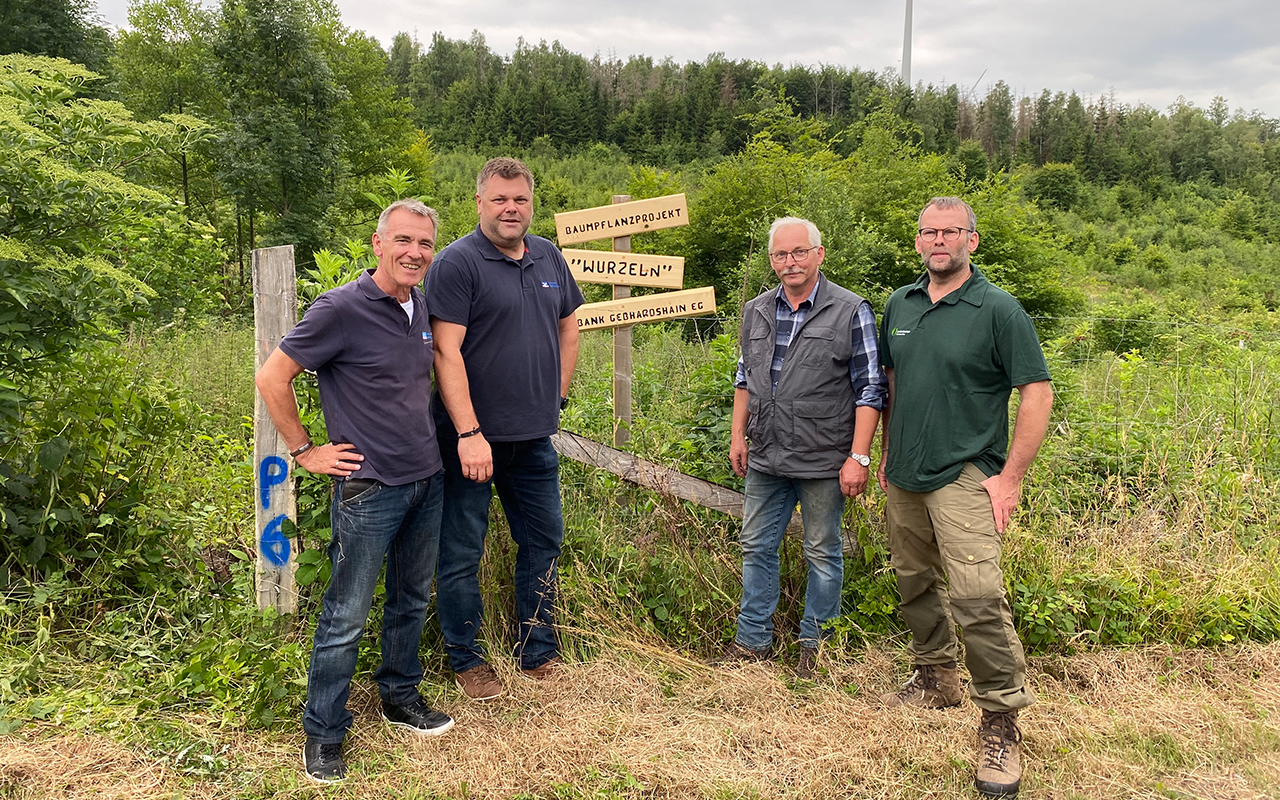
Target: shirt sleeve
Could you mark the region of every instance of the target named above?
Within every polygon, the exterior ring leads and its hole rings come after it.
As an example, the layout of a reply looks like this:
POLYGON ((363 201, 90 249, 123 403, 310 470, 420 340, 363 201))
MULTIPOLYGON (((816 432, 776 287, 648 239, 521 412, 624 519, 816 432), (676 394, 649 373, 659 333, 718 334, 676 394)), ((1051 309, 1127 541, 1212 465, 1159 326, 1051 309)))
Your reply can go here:
POLYGON ((559 250, 553 248, 563 278, 561 282, 562 288, 562 308, 559 316, 562 320, 574 313, 578 307, 584 304, 584 298, 565 260, 559 250))
POLYGON ((345 347, 345 339, 341 316, 327 293, 317 298, 298 323, 281 341, 279 347, 282 351, 305 369, 314 372, 337 356, 345 347))
POLYGON ((445 250, 433 263, 427 273, 426 293, 430 318, 469 327, 473 305, 474 280, 465 257, 456 256, 445 250))
POLYGON ((875 315, 869 303, 864 301, 854 315, 852 329, 852 356, 850 360, 850 376, 856 399, 856 405, 883 410, 887 399, 887 377, 881 367, 877 337, 875 315))
POLYGON ((996 335, 997 354, 1003 364, 1012 386, 1021 386, 1026 384, 1050 379, 1050 375, 1034 323, 1019 305, 1008 316, 996 335))
POLYGON ((888 344, 889 340, 888 332, 888 328, 890 316, 893 305, 893 297, 886 304, 885 311, 881 318, 879 333, 880 339, 878 353, 882 368, 886 370, 893 369, 893 363, 888 344))

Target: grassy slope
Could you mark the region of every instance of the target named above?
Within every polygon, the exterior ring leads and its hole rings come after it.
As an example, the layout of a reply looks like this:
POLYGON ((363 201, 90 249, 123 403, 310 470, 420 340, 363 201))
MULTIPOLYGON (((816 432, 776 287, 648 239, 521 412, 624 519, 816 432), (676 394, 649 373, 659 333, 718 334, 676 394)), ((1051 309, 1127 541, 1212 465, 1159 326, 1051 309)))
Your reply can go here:
MULTIPOLYGON (((758 665, 737 671, 711 670, 668 649, 617 641, 591 662, 574 665, 553 684, 525 682, 501 664, 510 693, 489 704, 466 702, 435 678, 433 702, 458 718, 458 728, 440 739, 417 739, 389 732, 378 720, 375 689, 366 681, 357 686, 351 702, 358 720, 348 743, 353 779, 324 796, 363 798, 960 798, 973 796, 970 786, 977 711, 969 704, 946 712, 881 710, 872 702, 876 693, 890 689, 902 665, 878 646, 826 664, 827 674, 814 684, 793 682, 785 668, 758 665)), ((1031 678, 1041 701, 1022 715, 1029 768, 1023 796, 1057 798, 1280 798, 1280 645, 1208 653, 1157 648, 1032 659, 1031 678)), ((0 741, 0 795, 9 798, 277 798, 318 796, 296 769, 302 740, 297 730, 251 733, 224 728, 194 713, 166 718, 170 738, 138 740, 133 724, 122 721, 115 737, 76 731, 76 719, 50 720, 0 741)))

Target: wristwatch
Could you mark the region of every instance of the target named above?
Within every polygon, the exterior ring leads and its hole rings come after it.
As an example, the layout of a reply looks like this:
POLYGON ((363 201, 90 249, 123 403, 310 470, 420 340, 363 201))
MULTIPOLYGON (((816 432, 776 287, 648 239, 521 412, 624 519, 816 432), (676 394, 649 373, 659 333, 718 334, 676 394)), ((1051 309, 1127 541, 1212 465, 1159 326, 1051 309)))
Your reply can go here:
POLYGON ((869 466, 870 460, 870 456, 850 452, 848 457, 856 462, 865 468, 869 466))

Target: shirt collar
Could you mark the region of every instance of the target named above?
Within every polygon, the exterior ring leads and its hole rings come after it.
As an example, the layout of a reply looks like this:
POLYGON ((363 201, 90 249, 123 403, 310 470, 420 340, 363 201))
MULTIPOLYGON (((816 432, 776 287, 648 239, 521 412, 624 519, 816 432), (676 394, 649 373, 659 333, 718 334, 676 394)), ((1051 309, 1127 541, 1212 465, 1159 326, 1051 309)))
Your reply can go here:
MULTIPOLYGON (((959 288, 938 301, 952 305, 962 300, 976 307, 981 307, 990 284, 978 267, 971 264, 972 274, 959 288)), ((908 294, 919 292, 924 294, 928 299, 929 274, 927 270, 908 290, 908 294)))
POLYGON ((379 287, 373 277, 375 270, 371 269, 363 270, 357 278, 357 285, 367 299, 374 300, 378 300, 391 297, 380 287, 379 287))
MULTIPOLYGON (((817 293, 823 281, 821 273, 819 273, 819 280, 815 282, 814 288, 805 300, 801 302, 800 306, 803 306, 807 302, 811 308, 815 303, 817 293)), ((785 304, 789 312, 791 312, 790 304, 785 295, 784 287, 781 284, 777 289, 775 302, 778 304, 785 304)))
MULTIPOLYGON (((366 269, 356 279, 357 286, 366 298, 375 301, 389 299, 400 305, 399 300, 385 292, 376 282, 373 277, 377 269, 366 269)), ((420 286, 413 286, 410 291, 410 300, 417 309, 420 286)))

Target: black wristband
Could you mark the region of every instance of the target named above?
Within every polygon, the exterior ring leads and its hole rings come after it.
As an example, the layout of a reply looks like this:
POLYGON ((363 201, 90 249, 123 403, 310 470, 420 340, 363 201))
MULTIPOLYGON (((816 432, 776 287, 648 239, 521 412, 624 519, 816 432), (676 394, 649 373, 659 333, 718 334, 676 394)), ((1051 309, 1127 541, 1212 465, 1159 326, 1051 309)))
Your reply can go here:
POLYGON ((471 430, 466 432, 458 433, 458 439, 467 438, 481 434, 481 428, 478 426, 471 430))
POLYGON ((566 396, 561 396, 559 404, 559 408, 562 412, 566 408, 569 402, 569 398, 566 396))
POLYGON ((305 444, 294 450, 290 451, 290 456, 295 459, 300 455, 316 446, 310 439, 305 444))

